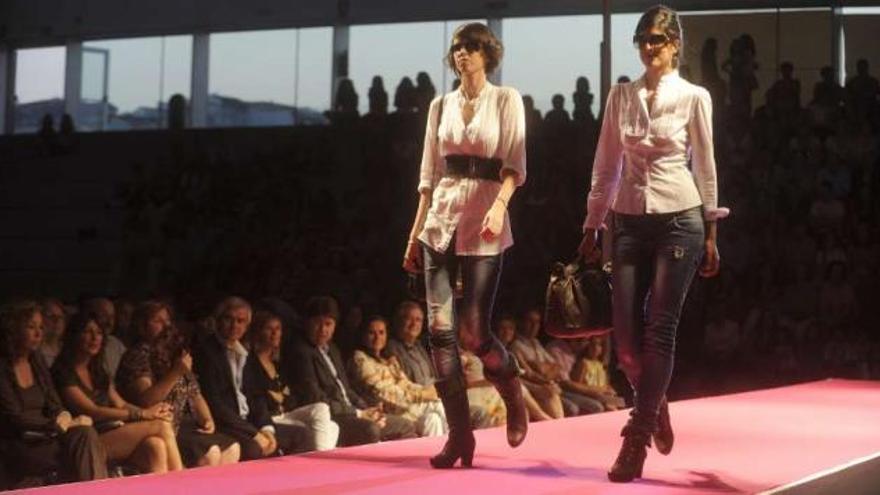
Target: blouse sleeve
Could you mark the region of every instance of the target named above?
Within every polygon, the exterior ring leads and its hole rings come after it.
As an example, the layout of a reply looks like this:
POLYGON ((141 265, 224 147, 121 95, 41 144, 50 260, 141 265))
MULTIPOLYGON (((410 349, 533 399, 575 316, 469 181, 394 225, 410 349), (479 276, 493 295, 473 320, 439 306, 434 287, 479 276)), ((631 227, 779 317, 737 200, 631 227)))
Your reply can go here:
POLYGON ((623 146, 621 137, 619 117, 619 100, 620 86, 616 85, 611 88, 608 95, 598 144, 594 159, 590 190, 587 202, 587 215, 582 228, 605 229, 604 220, 616 196, 619 187, 623 158, 623 146))
POLYGON ((714 152, 712 122, 712 104, 710 94, 704 88, 699 88, 695 98, 692 115, 688 123, 688 131, 691 147, 692 170, 697 188, 703 203, 704 219, 711 221, 720 219, 728 216, 730 209, 718 207, 716 166, 714 152))
POLYGON ((407 393, 403 388, 398 386, 395 380, 388 374, 383 372, 385 367, 377 361, 366 356, 363 352, 357 351, 353 356, 353 360, 355 377, 374 397, 385 403, 393 405, 403 409, 407 408, 407 393))
POLYGON ((498 157, 502 159, 502 171, 507 170, 515 172, 516 176, 516 186, 522 186, 526 179, 526 144, 525 113, 522 98, 514 88, 505 88, 503 99, 500 103, 500 123, 499 150, 498 157))
POLYGON ((149 350, 143 346, 139 346, 128 350, 123 356, 116 373, 115 382, 117 389, 127 401, 137 395, 133 389, 134 383, 141 378, 147 378, 154 380, 149 357, 149 350))
POLYGON ((444 95, 441 95, 433 100, 429 109, 424 142, 423 155, 420 167, 420 179, 418 187, 419 194, 433 190, 443 173, 443 168, 445 165, 441 159, 437 136, 438 136, 438 113, 440 110, 440 102, 444 95))

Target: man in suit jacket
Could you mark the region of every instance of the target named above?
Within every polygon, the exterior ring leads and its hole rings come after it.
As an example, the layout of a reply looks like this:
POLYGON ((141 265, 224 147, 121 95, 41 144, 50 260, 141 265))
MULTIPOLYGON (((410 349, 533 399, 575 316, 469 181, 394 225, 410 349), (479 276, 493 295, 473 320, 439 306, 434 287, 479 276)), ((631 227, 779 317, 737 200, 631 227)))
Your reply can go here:
POLYGON ((234 438, 241 444, 243 460, 263 458, 269 455, 308 451, 314 449, 314 438, 310 430, 304 426, 284 425, 275 425, 264 403, 248 401, 248 385, 252 379, 245 372, 248 352, 240 342, 250 323, 252 311, 247 301, 237 297, 230 297, 221 302, 216 312, 217 326, 216 332, 203 337, 193 349, 193 366, 204 396, 213 414, 217 430, 234 438))
POLYGON ((340 352, 332 341, 339 315, 337 303, 331 297, 314 297, 307 304, 304 338, 295 343, 286 359, 285 369, 289 381, 302 396, 302 403, 325 402, 330 406, 332 418, 340 427, 339 446, 357 445, 401 438, 412 438, 417 436, 413 423, 397 415, 385 414, 379 406, 371 406, 353 390, 348 381, 340 352))

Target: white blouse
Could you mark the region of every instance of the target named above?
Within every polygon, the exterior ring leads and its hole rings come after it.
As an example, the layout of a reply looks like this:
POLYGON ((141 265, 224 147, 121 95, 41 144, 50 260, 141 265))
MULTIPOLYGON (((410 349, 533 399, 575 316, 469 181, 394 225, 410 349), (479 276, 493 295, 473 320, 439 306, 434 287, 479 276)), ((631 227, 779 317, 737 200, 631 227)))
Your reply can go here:
POLYGON ((713 150, 711 98, 708 91, 681 78, 676 70, 662 77, 657 88, 653 108, 649 111, 644 76, 630 83, 614 85, 609 93, 599 141, 595 157, 584 228, 602 228, 609 208, 618 213, 635 215, 676 212, 702 205, 705 220, 716 220, 728 216, 729 209, 717 206, 716 167, 713 150), (688 168, 689 157, 692 165, 688 168))
POLYGON ((502 252, 513 244, 509 215, 505 214, 505 219, 501 234, 488 242, 480 236, 485 216, 495 201, 501 188, 501 182, 477 179, 444 177, 446 165, 444 157, 448 155, 465 155, 501 159, 502 169, 516 172, 516 186, 522 185, 526 178, 525 115, 521 96, 514 88, 495 86, 486 82, 474 104, 474 116, 466 127, 462 114, 466 98, 460 90, 438 97, 432 101, 429 111, 418 192, 432 191, 432 202, 419 240, 429 247, 441 253, 447 250, 456 231, 454 251, 456 255, 494 255, 502 252), (441 97, 444 101, 441 121, 438 133, 437 120, 441 97))

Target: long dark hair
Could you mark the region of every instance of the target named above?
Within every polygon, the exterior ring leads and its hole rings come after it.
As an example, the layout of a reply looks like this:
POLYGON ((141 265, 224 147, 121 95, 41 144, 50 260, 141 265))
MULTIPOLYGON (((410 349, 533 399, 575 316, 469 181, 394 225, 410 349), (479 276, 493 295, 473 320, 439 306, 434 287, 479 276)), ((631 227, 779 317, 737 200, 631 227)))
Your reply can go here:
MULTIPOLYGON (((85 332, 90 322, 97 324, 96 315, 92 312, 86 311, 75 314, 70 320, 62 340, 62 346, 56 361, 56 366, 62 366, 73 369, 81 337, 85 332)), ((110 382, 109 375, 104 364, 104 355, 107 336, 102 330, 103 336, 100 349, 97 355, 91 357, 87 367, 93 383, 95 390, 105 391, 109 388, 110 382)))
POLYGON ((373 315, 365 319, 358 332, 357 339, 357 344, 356 348, 364 352, 368 355, 377 358, 386 359, 390 359, 391 355, 386 341, 386 346, 380 351, 380 355, 376 356, 373 352, 365 343, 365 339, 368 332, 370 324, 376 321, 380 321, 384 323, 386 328, 386 338, 390 338, 389 334, 390 330, 390 326, 388 320, 382 316, 378 315, 373 315))
POLYGON ((174 361, 186 346, 186 339, 173 322, 173 312, 171 306, 163 301, 155 300, 148 300, 138 305, 133 313, 131 326, 137 345, 147 345, 150 349, 150 364, 152 371, 156 377, 163 377, 172 368, 174 361), (146 330, 149 320, 162 310, 168 311, 173 323, 152 340, 147 341, 146 330))

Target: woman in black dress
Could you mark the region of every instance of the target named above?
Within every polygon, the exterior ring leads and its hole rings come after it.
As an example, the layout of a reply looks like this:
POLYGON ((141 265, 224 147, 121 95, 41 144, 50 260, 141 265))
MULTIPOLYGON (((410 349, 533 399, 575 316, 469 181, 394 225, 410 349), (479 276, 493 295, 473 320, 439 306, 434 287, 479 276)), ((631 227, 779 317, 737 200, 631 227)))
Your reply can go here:
POLYGON ((189 466, 219 465, 235 463, 240 459, 240 446, 232 437, 217 432, 211 412, 202 394, 192 370, 192 359, 185 346, 184 338, 178 328, 173 324, 171 308, 167 304, 157 301, 147 301, 137 306, 132 319, 132 332, 136 342, 122 357, 115 379, 118 390, 125 399, 142 407, 151 407, 163 402, 171 405, 178 444, 185 464, 189 466))
POLYGON ((63 408, 43 360, 37 351, 42 341, 42 317, 39 305, 32 300, 6 304, 0 311, 0 456, 8 477, 15 477, 11 481, 30 476, 47 477, 56 472, 63 481, 83 481, 107 477, 106 452, 88 416, 74 416, 63 408))

